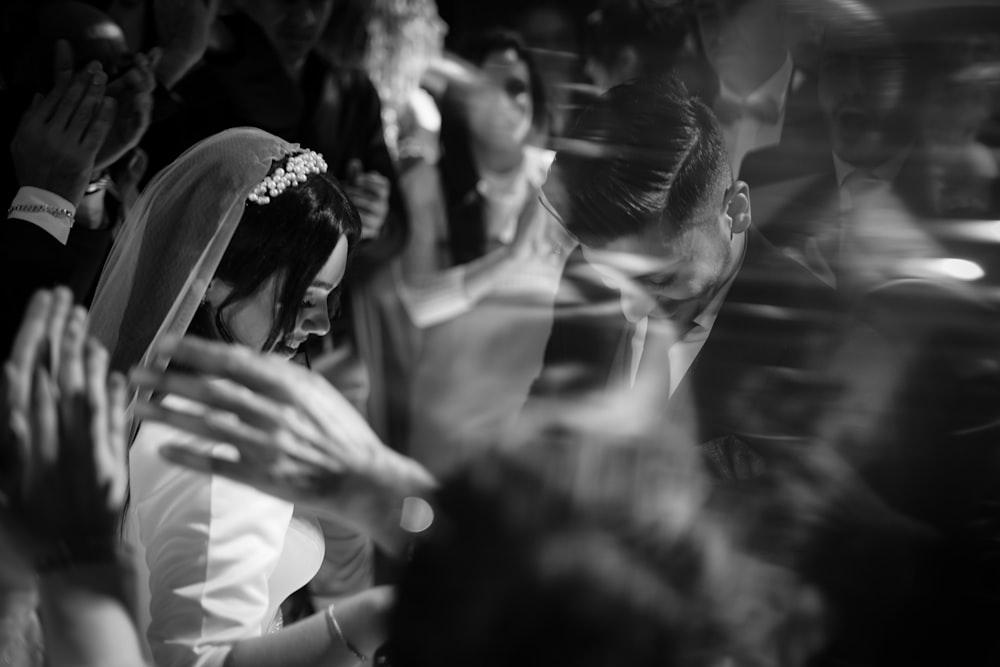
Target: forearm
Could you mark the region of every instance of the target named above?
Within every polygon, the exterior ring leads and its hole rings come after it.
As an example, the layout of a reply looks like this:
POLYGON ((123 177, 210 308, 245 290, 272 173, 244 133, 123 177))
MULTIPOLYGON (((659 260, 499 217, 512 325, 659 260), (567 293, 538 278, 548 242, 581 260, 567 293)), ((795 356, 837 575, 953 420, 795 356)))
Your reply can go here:
POLYGON ((417 276, 405 277, 401 290, 403 301, 411 318, 417 326, 423 328, 441 323, 462 314, 495 290, 497 286, 518 264, 508 247, 500 247, 486 255, 467 264, 417 276))
MULTIPOLYGON (((279 632, 234 643, 225 663, 226 667, 345 667, 360 663, 350 647, 339 637, 331 626, 326 609, 279 632)), ((335 616, 344 637, 362 654, 369 657, 385 642, 387 621, 392 601, 391 591, 386 588, 375 588, 345 599, 336 605, 335 616)))
POLYGON ((353 527, 367 535, 389 555, 398 556, 405 554, 414 536, 410 515, 415 507, 424 507, 430 512, 429 500, 434 494, 437 484, 430 473, 410 459, 397 455, 397 459, 379 463, 383 468, 378 475, 351 477, 343 482, 352 488, 342 487, 330 490, 331 499, 326 519, 341 524, 346 518, 353 527))
POLYGON ((140 642, 128 604, 132 573, 129 569, 118 564, 109 563, 82 566, 51 573, 40 578, 40 607, 48 665, 53 667, 68 666, 135 667, 145 664, 140 642))

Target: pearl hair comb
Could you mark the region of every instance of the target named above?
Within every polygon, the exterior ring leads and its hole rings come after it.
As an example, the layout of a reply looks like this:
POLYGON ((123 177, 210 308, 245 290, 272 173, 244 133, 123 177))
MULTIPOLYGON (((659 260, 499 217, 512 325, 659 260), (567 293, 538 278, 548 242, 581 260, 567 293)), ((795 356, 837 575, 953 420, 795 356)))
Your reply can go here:
POLYGON ((294 154, 288 157, 284 167, 279 167, 252 190, 247 198, 250 202, 260 205, 270 204, 271 199, 279 195, 291 186, 304 182, 310 174, 326 173, 328 166, 322 155, 312 150, 306 150, 300 153, 294 154))

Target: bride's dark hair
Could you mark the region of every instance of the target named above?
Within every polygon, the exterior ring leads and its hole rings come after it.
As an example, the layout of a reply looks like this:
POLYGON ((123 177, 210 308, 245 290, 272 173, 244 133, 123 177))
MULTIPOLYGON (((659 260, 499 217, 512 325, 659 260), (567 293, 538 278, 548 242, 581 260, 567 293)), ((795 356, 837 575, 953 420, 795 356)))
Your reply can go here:
MULTIPOLYGON (((229 338, 222 314, 227 307, 256 293, 270 277, 280 273, 274 304, 275 319, 263 349, 268 349, 294 329, 299 308, 310 283, 329 258, 340 238, 346 236, 350 249, 354 249, 362 231, 359 214, 335 179, 324 174, 310 174, 305 182, 290 187, 266 204, 248 203, 214 276, 232 287, 232 291, 215 310, 215 326, 223 337, 229 338)), ((199 312, 189 329, 190 333, 208 335, 207 312, 199 312)), ((272 172, 281 164, 274 163, 272 172)))

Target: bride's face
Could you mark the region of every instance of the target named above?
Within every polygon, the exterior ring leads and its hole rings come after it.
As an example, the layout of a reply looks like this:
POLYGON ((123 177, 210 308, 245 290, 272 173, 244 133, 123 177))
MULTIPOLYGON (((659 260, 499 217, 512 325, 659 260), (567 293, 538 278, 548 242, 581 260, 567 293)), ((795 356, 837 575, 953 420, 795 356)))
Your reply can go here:
MULTIPOLYGON (((343 279, 347 261, 348 245, 346 238, 341 237, 332 253, 324 265, 311 281, 299 310, 294 329, 277 342, 272 352, 288 358, 294 356, 301 344, 311 335, 325 335, 331 329, 327 302, 330 295, 343 279)), ((236 341, 257 350, 262 350, 271 332, 275 316, 276 291, 279 285, 278 276, 271 276, 256 293, 225 308, 224 317, 226 325, 236 341)), ((209 288, 208 301, 214 305, 220 304, 230 289, 227 285, 209 288)))

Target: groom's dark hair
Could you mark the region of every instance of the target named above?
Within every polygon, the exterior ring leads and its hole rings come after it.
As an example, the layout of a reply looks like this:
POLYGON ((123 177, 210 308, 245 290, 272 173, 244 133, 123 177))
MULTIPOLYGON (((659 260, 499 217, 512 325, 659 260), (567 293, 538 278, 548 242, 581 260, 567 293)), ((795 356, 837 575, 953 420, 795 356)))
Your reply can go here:
POLYGON ((583 244, 598 247, 619 238, 638 234, 653 226, 661 226, 667 236, 686 230, 693 222, 693 213, 721 183, 732 178, 721 130, 712 111, 687 91, 683 83, 673 77, 638 79, 612 88, 582 114, 574 127, 560 145, 544 191, 569 232, 583 244))

